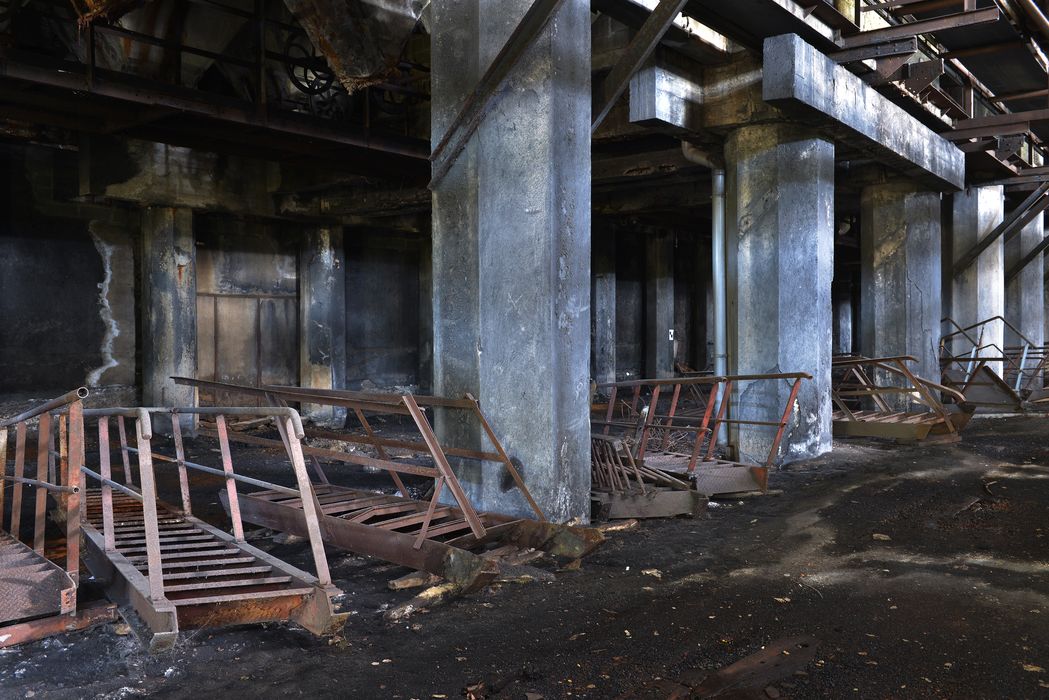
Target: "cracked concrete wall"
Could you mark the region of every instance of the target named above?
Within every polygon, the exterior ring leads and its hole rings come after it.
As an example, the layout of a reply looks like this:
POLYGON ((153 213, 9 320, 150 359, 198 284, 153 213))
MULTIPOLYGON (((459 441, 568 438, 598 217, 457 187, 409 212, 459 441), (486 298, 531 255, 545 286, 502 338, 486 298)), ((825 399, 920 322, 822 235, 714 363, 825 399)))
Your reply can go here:
POLYGON ((432 316, 431 305, 423 306, 424 259, 427 245, 420 237, 382 232, 355 231, 347 245, 345 292, 348 303, 345 310, 347 386, 352 389, 401 386, 418 392, 423 353, 430 342, 421 322, 422 316, 432 316))
MULTIPOLYGON (((1006 319, 1035 346, 1043 345, 1046 319, 1045 308, 1045 281, 1043 255, 1039 255, 1008 283, 1006 290, 1006 319)), ((1044 236, 1044 214, 1039 214, 1013 238, 1005 243, 1006 269, 1017 263, 1042 241, 1044 236)), ((1019 345, 1022 339, 1011 329, 1005 328, 1005 345, 1019 345)))
MULTIPOLYGON (((962 328, 998 316, 1004 316, 1005 309, 1004 254, 1003 242, 1000 238, 980 254, 978 260, 953 279, 952 287, 950 317, 962 328)), ((1004 214, 1003 186, 988 186, 968 189, 952 195, 952 220, 951 241, 952 263, 957 261, 961 256, 1002 222, 1004 214)), ((1004 326, 999 322, 986 325, 983 330, 982 344, 1000 347, 1004 344, 1004 326)), ((972 345, 959 336, 955 341, 954 352, 968 352, 972 345)), ((1000 363, 989 363, 990 368, 1001 373, 1000 363)))
MULTIPOLYGON (((832 332, 831 285, 833 273, 834 144, 787 123, 744 127, 731 133, 726 142, 726 218, 728 287, 729 367, 733 374, 807 372, 814 380, 804 381, 775 461, 785 463, 823 454, 831 449, 831 418, 830 383, 832 332)), ((737 383, 737 417, 754 420, 779 421, 790 391, 786 381, 737 383)), ((751 427, 739 430, 733 438, 743 459, 765 463, 775 430, 751 427)))
MULTIPOLYGON (((940 375, 938 354, 939 332, 941 317, 941 246, 940 199, 938 193, 926 192, 907 182, 892 181, 865 187, 861 194, 861 352, 870 357, 912 355, 918 360, 911 370, 927 380, 938 381, 940 375)), ((914 408, 907 396, 899 395, 894 398, 899 410, 914 408)), ((885 383, 897 377, 887 374, 878 379, 885 383)))
POLYGON ((0 150, 0 167, 7 176, 0 197, 0 315, 5 321, 5 332, 0 335, 0 394, 31 393, 36 399, 84 385, 91 387, 93 405, 133 403, 137 401, 135 344, 136 326, 134 291, 135 213, 115 207, 71 201, 76 192, 76 153, 33 146, 17 146, 0 150))

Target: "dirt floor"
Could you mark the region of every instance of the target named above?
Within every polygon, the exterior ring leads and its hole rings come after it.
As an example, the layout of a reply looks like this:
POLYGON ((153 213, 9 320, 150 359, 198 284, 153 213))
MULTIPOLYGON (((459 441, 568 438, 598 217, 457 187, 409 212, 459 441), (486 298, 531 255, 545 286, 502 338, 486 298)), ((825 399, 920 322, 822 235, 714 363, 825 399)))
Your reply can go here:
MULTIPOLYGON (((124 697, 149 694, 177 698, 229 697, 456 698, 668 697, 662 681, 704 676, 781 639, 801 636, 813 639, 816 654, 759 683, 755 692, 720 697, 1049 698, 1049 418, 976 419, 959 445, 905 448, 863 441, 838 442, 832 454, 773 474, 768 497, 713 503, 704 518, 651 521, 615 534, 576 571, 559 571, 553 581, 503 585, 388 625, 381 613, 414 593, 388 590, 387 582, 407 571, 348 554, 331 555, 336 583, 346 592, 341 607, 352 613, 340 638, 317 638, 300 629, 278 624, 188 633, 173 650, 150 657, 123 625, 112 625, 0 652, 0 696, 7 698, 124 697)), ((308 568, 304 545, 276 545, 269 539, 255 543, 308 568)))

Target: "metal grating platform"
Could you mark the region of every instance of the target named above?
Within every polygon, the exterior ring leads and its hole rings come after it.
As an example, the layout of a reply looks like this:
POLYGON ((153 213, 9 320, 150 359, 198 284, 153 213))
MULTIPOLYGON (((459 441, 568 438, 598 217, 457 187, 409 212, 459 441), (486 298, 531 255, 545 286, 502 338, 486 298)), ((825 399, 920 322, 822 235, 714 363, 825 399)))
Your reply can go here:
POLYGON ((147 546, 142 502, 118 491, 112 494, 114 549, 105 551, 101 489, 87 491, 87 520, 84 526, 89 565, 95 574, 110 580, 116 599, 131 603, 154 633, 154 648, 171 643, 180 629, 293 619, 314 632, 331 616, 329 597, 317 585, 317 578, 286 564, 220 530, 161 502, 157 502, 160 554, 163 576, 163 597, 159 600, 149 598, 147 546), (311 610, 318 602, 324 610, 311 610))
POLYGON ((0 625, 16 621, 58 614, 66 611, 63 601, 68 599, 70 589, 75 590, 75 585, 65 571, 29 547, 4 532, 0 532, 0 625))

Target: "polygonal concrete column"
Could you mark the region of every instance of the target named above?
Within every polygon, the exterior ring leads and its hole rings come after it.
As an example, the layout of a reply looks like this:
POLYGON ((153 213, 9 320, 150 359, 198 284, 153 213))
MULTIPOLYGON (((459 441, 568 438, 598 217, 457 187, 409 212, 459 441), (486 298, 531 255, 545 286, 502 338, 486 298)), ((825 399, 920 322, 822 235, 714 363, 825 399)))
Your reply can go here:
MULTIPOLYGON (((938 354, 941 313, 941 211, 939 193, 922 191, 908 181, 896 181, 866 186, 861 193, 861 352, 870 357, 911 355, 919 359, 913 370, 921 377, 937 382, 940 374, 938 354)), ((907 397, 899 396, 901 408, 908 404, 907 397)))
MULTIPOLYGON (((434 393, 456 396, 474 392, 509 454, 520 461, 523 479, 549 518, 560 521, 589 514, 590 213, 590 7, 584 0, 570 0, 562 5, 535 43, 514 68, 509 87, 497 99, 468 146, 433 192, 434 393)), ((531 3, 476 0, 448 0, 432 4, 432 141, 439 142, 479 80, 531 3)), ((518 515, 531 514, 525 502, 494 464, 458 466, 457 471, 476 508, 518 515)), ((438 432, 448 444, 479 445, 477 428, 438 413, 438 432)))
MULTIPOLYGON (((299 257, 300 341, 300 381, 302 386, 323 389, 345 388, 346 366, 346 286, 342 228, 323 228, 307 231, 303 236, 299 257)), ((340 425, 345 422, 346 409, 303 403, 301 410, 303 416, 321 424, 340 425)))
POLYGON ((645 374, 647 378, 665 378, 674 376, 674 343, 671 334, 674 328, 675 295, 674 288, 674 237, 665 233, 652 233, 646 237, 646 286, 645 297, 646 317, 645 374))
POLYGON ((591 296, 592 318, 592 377, 598 384, 614 382, 616 378, 616 248, 614 231, 593 239, 592 285, 591 296))
MULTIPOLYGON (((1045 282, 1043 256, 1039 255, 1006 285, 1006 319, 1034 345, 1039 346, 1044 342, 1045 314, 1045 282)), ((1044 216, 1040 214, 1015 236, 1005 244, 1006 269, 1017 263, 1042 241, 1044 236, 1044 216)), ((1005 344, 1013 346, 1020 345, 1021 340, 1013 330, 1005 328, 1005 344)))
MULTIPOLYGON (((786 462, 821 454, 831 449, 830 371, 832 340, 831 282, 833 273, 834 144, 787 123, 746 126, 731 133, 726 142, 728 295, 730 371, 738 374, 808 372, 815 378, 804 383, 780 448, 779 461, 786 462)), ((739 387, 744 418, 778 422, 790 391, 787 383, 748 382, 739 387)), ((743 457, 764 462, 775 431, 749 428, 738 436, 743 457)))
MULTIPOLYGON (((197 377, 196 274, 192 210, 186 208, 148 207, 141 212, 142 252, 143 404, 147 406, 193 406, 195 392, 192 387, 177 385, 171 380, 171 376, 197 377)), ((192 427, 192 416, 183 416, 183 428, 192 427)), ((164 430, 163 421, 156 421, 159 430, 164 430)))
MULTIPOLYGON (((999 238, 979 255, 978 259, 959 274, 953 277, 950 316, 961 328, 998 316, 1003 316, 1005 311, 1004 258, 1003 241, 999 238)), ((1003 221, 1003 189, 1000 185, 967 189, 952 195, 952 218, 951 237, 952 263, 956 261, 1003 221)), ((982 338, 976 338, 984 345, 993 345, 1001 348, 1004 343, 1004 327, 1000 322, 984 325, 982 338)), ((953 349, 957 352, 967 352, 972 344, 958 336, 953 349)), ((995 372, 1001 372, 1001 363, 988 364, 995 372)), ((954 329, 945 327, 946 333, 954 329)))

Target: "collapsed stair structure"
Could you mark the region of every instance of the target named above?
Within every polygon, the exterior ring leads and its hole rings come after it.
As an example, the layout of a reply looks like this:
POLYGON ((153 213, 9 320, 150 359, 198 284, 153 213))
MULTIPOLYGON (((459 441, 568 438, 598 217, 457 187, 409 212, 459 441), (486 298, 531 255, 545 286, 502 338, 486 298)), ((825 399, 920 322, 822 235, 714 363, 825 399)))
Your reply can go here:
POLYGON ((956 442, 971 418, 975 409, 958 390, 918 377, 908 366, 918 360, 911 356, 872 358, 849 355, 834 358, 832 366, 832 389, 836 411, 832 414, 834 437, 874 437, 892 439, 902 443, 927 442, 956 442), (950 399, 950 404, 940 400, 940 396, 950 399))
MULTIPOLYGON (((302 446, 303 453, 311 457, 320 482, 315 488, 316 506, 324 541, 332 546, 441 576, 465 592, 483 587, 498 575, 498 566, 482 555, 485 548, 510 544, 523 549, 536 549, 561 559, 578 559, 592 552, 605 538, 597 529, 550 523, 529 492, 516 466, 507 454, 474 397, 455 398, 284 387, 258 387, 176 378, 176 382, 208 390, 260 397, 275 405, 297 402, 344 408, 358 425, 359 433, 306 428, 304 436, 324 440, 331 447, 302 446), (481 465, 496 464, 504 470, 522 504, 534 514, 534 519, 477 510, 453 469, 451 460, 481 465), (426 411, 446 411, 460 421, 475 421, 487 437, 490 447, 488 451, 442 445, 432 427, 426 411), (397 493, 389 494, 344 487, 329 482, 317 459, 387 472, 397 493), (385 437, 374 430, 368 416, 401 417, 412 436, 385 437), (433 488, 422 498, 414 498, 402 479, 402 474, 432 479, 433 488), (371 450, 375 456, 360 453, 357 448, 371 450)), ((309 523, 304 499, 272 490, 246 494, 240 499, 239 511, 244 520, 279 531, 303 535, 309 523)), ((231 434, 230 440, 261 446, 279 446, 281 441, 255 435, 231 434)))

